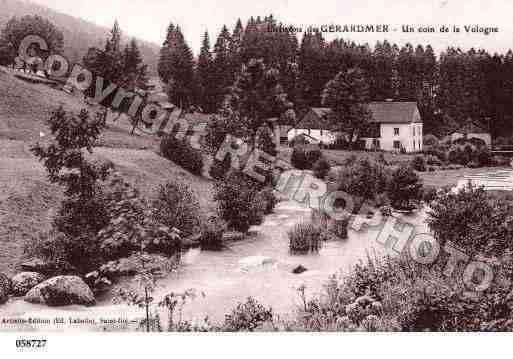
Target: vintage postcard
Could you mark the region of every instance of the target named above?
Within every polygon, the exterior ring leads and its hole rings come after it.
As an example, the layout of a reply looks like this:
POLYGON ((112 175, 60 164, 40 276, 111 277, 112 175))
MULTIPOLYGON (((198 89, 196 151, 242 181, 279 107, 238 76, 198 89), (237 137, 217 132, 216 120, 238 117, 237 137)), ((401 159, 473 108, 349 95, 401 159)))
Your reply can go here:
MULTIPOLYGON (((512 3, 508 1, 403 0, 294 2, 287 0, 250 2, 232 0, 177 2, 162 0, 79 0, 0 0, 0 329, 1 333, 212 332, 501 332, 513 331, 513 42, 512 3)), ((16 342, 18 348, 45 346, 21 336, 16 342)))

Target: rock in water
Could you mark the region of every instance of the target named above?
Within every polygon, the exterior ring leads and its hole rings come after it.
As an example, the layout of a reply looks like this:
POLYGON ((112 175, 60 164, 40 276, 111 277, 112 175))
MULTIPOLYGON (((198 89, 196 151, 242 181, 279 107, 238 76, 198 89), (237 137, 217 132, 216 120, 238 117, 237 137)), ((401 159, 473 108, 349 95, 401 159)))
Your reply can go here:
POLYGON ((1 273, 0 274, 0 305, 8 300, 8 296, 11 292, 11 280, 5 275, 1 273))
POLYGON ((242 259, 238 262, 242 269, 245 270, 262 266, 269 264, 272 264, 276 262, 275 260, 269 257, 261 256, 250 256, 242 259))
POLYGON ((31 289, 45 280, 45 278, 42 274, 35 272, 21 272, 12 278, 12 289, 14 296, 24 296, 31 289))
POLYGON ((95 299, 91 289, 86 285, 82 279, 76 276, 58 276, 49 279, 37 285, 28 292, 25 297, 25 301, 33 303, 45 304, 49 306, 62 306, 76 304, 81 305, 90 306, 95 304, 95 299))
POLYGON ((295 274, 300 274, 308 270, 307 269, 307 268, 302 265, 298 265, 298 266, 294 268, 292 272, 295 274))

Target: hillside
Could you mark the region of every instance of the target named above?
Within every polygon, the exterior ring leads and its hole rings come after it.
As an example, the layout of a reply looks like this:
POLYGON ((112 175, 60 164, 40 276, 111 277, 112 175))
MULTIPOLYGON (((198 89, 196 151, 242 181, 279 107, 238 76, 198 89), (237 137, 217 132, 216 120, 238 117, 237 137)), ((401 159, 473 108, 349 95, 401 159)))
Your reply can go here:
MULTIPOLYGON (((0 88, 2 92, 0 99, 0 272, 11 274, 23 255, 22 251, 25 241, 32 239, 38 234, 48 229, 62 197, 61 188, 48 182, 45 169, 30 152, 31 145, 40 138, 40 132, 47 135, 48 131, 45 122, 51 111, 60 104, 68 111, 78 112, 86 106, 79 98, 43 85, 27 83, 14 77, 10 70, 0 67, 0 88)), ((144 196, 151 197, 157 185, 172 179, 180 179, 187 183, 195 193, 203 211, 210 212, 213 208, 211 183, 204 178, 195 176, 156 153, 160 141, 157 137, 145 135, 129 135, 130 125, 126 119, 121 119, 114 123, 109 118, 108 126, 93 154, 97 159, 111 162, 116 170, 126 179, 138 188, 144 196)))
MULTIPOLYGON (((48 19, 53 23, 63 32, 64 38, 64 55, 72 62, 80 62, 89 47, 94 46, 103 47, 107 36, 110 29, 100 26, 76 17, 65 14, 59 12, 26 0, 0 0, 0 28, 3 28, 7 21, 14 16, 20 17, 26 15, 38 15, 48 19)), ((150 74, 156 74, 158 55, 160 48, 158 45, 138 39, 139 46, 144 62, 149 65, 150 74)), ((122 41, 127 42, 129 38, 129 34, 124 34, 122 41)))

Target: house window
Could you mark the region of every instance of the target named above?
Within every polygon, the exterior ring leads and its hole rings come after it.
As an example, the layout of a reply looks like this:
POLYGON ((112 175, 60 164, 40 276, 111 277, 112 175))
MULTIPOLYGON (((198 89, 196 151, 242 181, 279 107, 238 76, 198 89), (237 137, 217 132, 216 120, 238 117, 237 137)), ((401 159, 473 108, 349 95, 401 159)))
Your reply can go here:
POLYGON ((393 144, 394 149, 400 150, 401 145, 400 141, 394 141, 393 144))
POLYGON ((417 141, 413 140, 413 148, 415 151, 416 147, 416 142, 417 141))
POLYGON ((399 135, 399 128, 394 128, 394 135, 397 135, 395 136, 399 135))

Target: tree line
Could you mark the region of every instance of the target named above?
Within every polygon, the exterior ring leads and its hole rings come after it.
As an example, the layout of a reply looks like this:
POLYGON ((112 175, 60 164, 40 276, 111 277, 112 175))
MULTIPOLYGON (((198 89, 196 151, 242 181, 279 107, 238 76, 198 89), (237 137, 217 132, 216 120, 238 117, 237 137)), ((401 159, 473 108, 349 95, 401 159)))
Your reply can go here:
POLYGON ((456 47, 449 47, 437 57, 431 45, 415 45, 408 43, 401 47, 386 40, 377 42, 372 49, 368 43, 362 44, 342 39, 326 40, 321 33, 305 33, 300 42, 294 33, 268 31, 269 27, 281 25, 272 15, 264 17, 251 17, 244 27, 239 18, 232 31, 223 26, 213 46, 208 31, 203 36, 201 50, 196 60, 178 24, 170 24, 160 55, 158 70, 160 78, 166 83, 172 102, 184 106, 194 105, 206 113, 218 112, 242 68, 251 58, 262 59, 265 65, 279 71, 279 82, 298 114, 310 107, 323 107, 323 92, 327 84, 342 72, 355 68, 361 71, 368 85, 367 101, 379 101, 390 99, 401 101, 417 101, 424 122, 425 132, 442 135, 471 123, 497 134, 511 133, 513 125, 513 53, 510 49, 504 54, 491 54, 484 50, 471 49, 466 51, 456 47))

